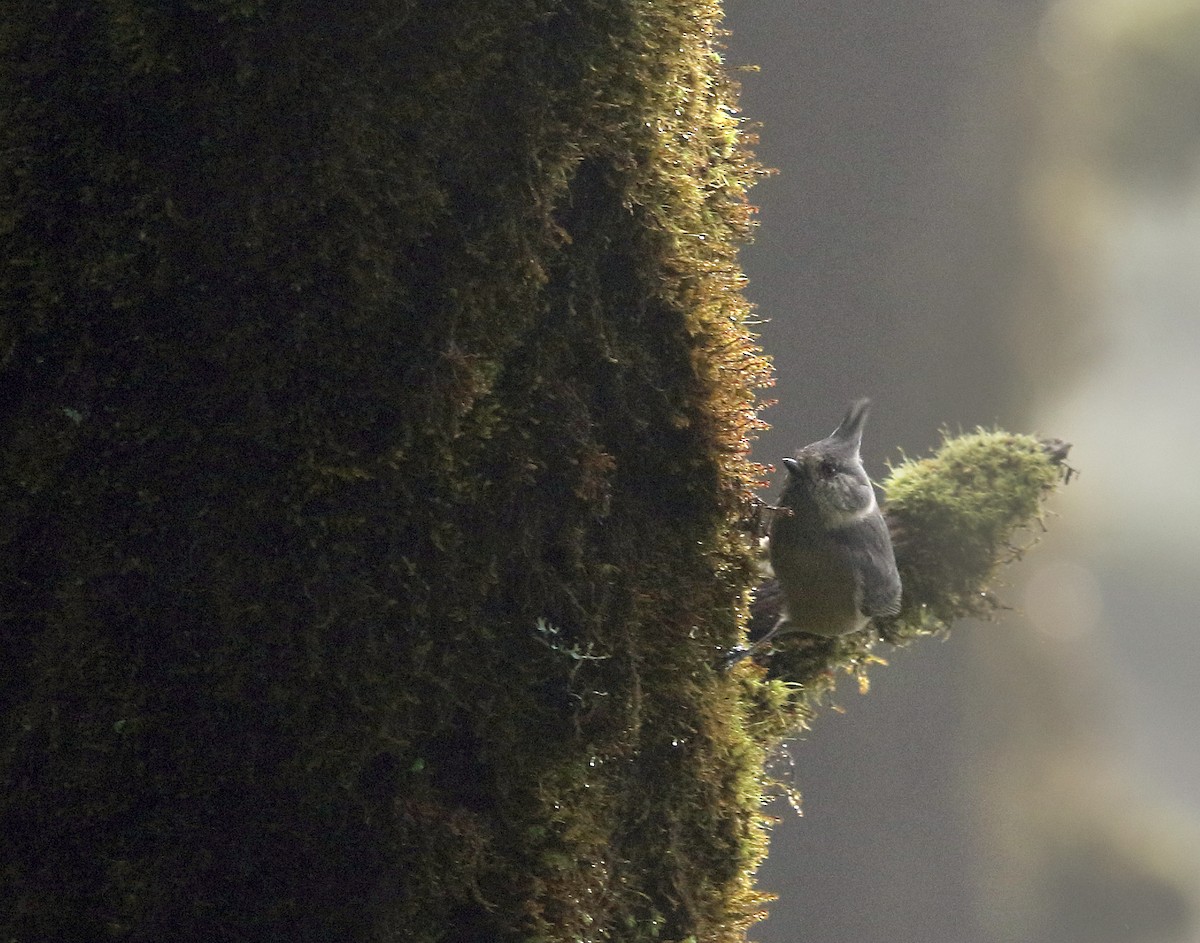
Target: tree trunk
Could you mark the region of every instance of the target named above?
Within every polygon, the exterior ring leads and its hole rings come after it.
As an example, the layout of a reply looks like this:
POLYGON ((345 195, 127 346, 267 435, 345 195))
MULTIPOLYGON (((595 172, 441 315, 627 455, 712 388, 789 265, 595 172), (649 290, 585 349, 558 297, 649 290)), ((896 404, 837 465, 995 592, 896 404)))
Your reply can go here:
POLYGON ((734 245, 750 226, 744 192, 752 174, 714 42, 718 5, 702 0, 312 1, 200 0, 174 4, 9 0, 0 16, 0 672, 0 854, 0 936, 5 940, 737 940, 759 904, 748 877, 762 852, 758 746, 732 680, 712 667, 734 641, 749 566, 731 525, 755 476, 744 449, 765 367, 747 331, 734 245))

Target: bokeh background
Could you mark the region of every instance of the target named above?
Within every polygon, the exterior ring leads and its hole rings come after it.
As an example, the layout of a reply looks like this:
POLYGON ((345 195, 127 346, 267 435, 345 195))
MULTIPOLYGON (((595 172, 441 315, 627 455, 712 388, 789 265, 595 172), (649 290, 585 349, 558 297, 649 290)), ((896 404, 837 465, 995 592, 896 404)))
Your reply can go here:
POLYGON ((1194 613, 1200 581, 1200 490, 1194 486, 1200 439, 1200 0, 727 0, 728 62, 762 69, 742 74, 743 111, 759 128, 761 162, 779 171, 754 191, 762 225, 743 259, 779 378, 768 430, 756 445, 756 458, 767 463, 832 430, 848 400, 865 393, 876 401, 864 451, 870 472, 883 478, 887 460, 933 448, 940 429, 994 425, 1068 438, 1080 477, 1055 499, 1048 534, 1006 577, 1004 618, 892 653, 864 698, 847 682, 808 734, 787 750, 805 806, 802 819, 783 806, 761 883, 781 896, 753 937, 762 943, 1107 943, 1200 943, 1200 633, 1194 613))

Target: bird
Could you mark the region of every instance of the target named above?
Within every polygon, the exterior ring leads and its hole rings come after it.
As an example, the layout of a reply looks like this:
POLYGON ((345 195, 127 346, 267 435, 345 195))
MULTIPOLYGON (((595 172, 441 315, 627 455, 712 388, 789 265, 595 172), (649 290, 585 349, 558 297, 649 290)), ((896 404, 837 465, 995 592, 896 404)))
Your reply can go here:
POLYGON ((842 421, 829 436, 801 448, 783 462, 787 480, 770 525, 768 551, 781 599, 781 613, 773 628, 749 647, 736 649, 726 657, 727 666, 769 647, 780 637, 800 633, 831 638, 862 630, 876 617, 895 615, 900 610, 902 589, 888 527, 861 459, 862 432, 869 410, 869 399, 860 399, 851 403, 842 421))

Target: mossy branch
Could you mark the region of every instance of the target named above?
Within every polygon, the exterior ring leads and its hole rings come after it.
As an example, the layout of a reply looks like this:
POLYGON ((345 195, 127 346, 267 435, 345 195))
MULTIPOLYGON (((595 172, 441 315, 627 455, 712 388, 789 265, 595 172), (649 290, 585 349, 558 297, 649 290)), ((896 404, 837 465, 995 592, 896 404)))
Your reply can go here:
POLYGON ((947 439, 935 455, 922 460, 906 461, 894 469, 886 484, 888 525, 892 532, 905 591, 902 612, 878 626, 881 637, 893 643, 944 629, 959 618, 989 616, 998 605, 990 589, 999 567, 1020 557, 1043 527, 1043 502, 1071 472, 1064 463, 1066 446, 1056 440, 1046 441, 1000 431, 982 431, 947 439), (1033 528, 1032 541, 1018 542, 1019 532, 1033 528))
MULTIPOLYGON (((904 587, 902 610, 894 617, 876 620, 868 631, 837 638, 797 637, 768 657, 766 684, 786 687, 757 693, 776 721, 767 727, 781 733, 810 719, 818 699, 833 686, 838 670, 856 673, 865 686, 865 671, 878 641, 898 645, 947 630, 954 622, 967 617, 990 618, 1003 607, 991 589, 1001 567, 1020 558, 1044 528, 1044 501, 1074 473, 1064 461, 1070 446, 1058 440, 1040 440, 1031 436, 981 429, 968 435, 946 436, 940 448, 930 457, 905 460, 893 469, 884 486, 887 495, 886 514, 904 587)), ((773 579, 758 587, 752 607, 751 637, 765 634, 779 613, 779 596, 773 579)))

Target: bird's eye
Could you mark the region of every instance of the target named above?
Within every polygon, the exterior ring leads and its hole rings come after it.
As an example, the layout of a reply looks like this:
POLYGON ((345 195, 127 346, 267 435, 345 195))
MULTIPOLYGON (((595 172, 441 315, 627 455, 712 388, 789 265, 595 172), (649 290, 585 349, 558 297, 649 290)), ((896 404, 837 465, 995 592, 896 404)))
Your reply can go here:
POLYGON ((820 462, 818 466, 818 474, 824 479, 828 479, 834 477, 837 472, 837 466, 833 461, 826 459, 820 462))

